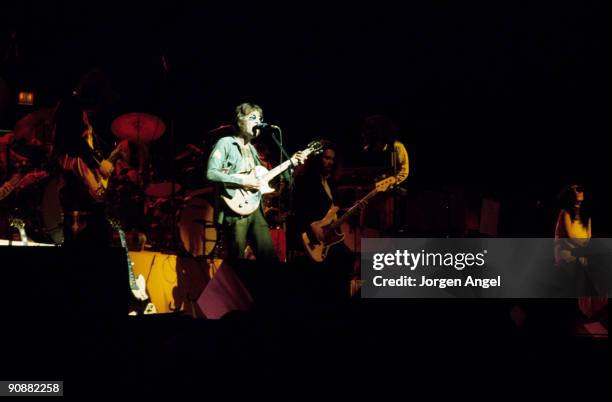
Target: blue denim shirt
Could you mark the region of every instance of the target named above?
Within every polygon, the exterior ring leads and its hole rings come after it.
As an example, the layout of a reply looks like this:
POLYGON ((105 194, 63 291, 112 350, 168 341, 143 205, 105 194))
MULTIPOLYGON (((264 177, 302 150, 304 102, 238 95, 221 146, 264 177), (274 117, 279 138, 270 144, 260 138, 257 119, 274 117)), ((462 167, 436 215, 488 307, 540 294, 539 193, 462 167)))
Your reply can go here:
MULTIPOLYGON (((233 198, 235 190, 232 186, 237 187, 243 184, 242 178, 232 176, 232 174, 239 173, 248 173, 243 170, 243 157, 241 151, 241 145, 236 136, 227 136, 219 139, 213 148, 208 161, 206 176, 208 180, 224 185, 218 187, 219 193, 233 198)), ((256 165, 261 165, 257 150, 250 142, 249 146, 256 165)), ((224 209, 219 205, 217 209, 218 214, 217 219, 217 223, 222 223, 224 209)), ((219 204, 223 204, 222 200, 219 204)))

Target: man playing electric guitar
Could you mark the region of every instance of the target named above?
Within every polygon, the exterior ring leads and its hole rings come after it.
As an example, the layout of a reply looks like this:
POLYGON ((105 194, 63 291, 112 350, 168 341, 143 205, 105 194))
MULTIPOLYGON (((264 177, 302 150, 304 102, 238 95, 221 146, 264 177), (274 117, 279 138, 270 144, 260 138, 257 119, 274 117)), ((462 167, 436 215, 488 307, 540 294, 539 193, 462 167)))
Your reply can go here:
POLYGON ((102 140, 94 133, 91 117, 99 109, 99 105, 83 95, 83 82, 72 96, 62 101, 58 106, 55 118, 54 156, 62 171, 63 186, 60 191, 60 198, 64 219, 64 245, 79 245, 89 247, 102 247, 110 245, 110 228, 105 215, 104 194, 114 167, 114 159, 120 156, 120 149, 116 149, 109 158, 103 158, 102 140))
POLYGON ((338 209, 339 199, 336 190, 336 182, 339 175, 339 148, 334 144, 325 140, 320 140, 324 150, 321 154, 309 159, 297 174, 294 183, 294 219, 288 229, 288 237, 291 241, 290 246, 294 251, 297 260, 304 254, 309 257, 302 257, 303 262, 310 264, 313 273, 317 278, 319 295, 324 298, 341 299, 348 297, 354 263, 356 257, 343 243, 331 248, 321 248, 321 256, 324 252, 326 257, 313 264, 316 259, 311 257, 309 248, 304 247, 302 236, 307 231, 314 241, 307 243, 318 246, 324 244, 316 239, 316 235, 311 229, 311 223, 327 216, 331 219, 335 219, 338 209))
POLYGON ((341 225, 352 215, 359 211, 378 193, 384 192, 396 184, 397 179, 394 175, 376 182, 375 188, 364 197, 356 203, 339 217, 337 215, 339 208, 332 205, 325 215, 320 220, 310 223, 309 227, 305 229, 301 236, 304 247, 309 257, 315 262, 319 263, 324 261, 328 256, 331 247, 343 241, 344 235, 340 229, 341 225))
POLYGON ((289 232, 290 240, 296 251, 303 251, 301 236, 303 232, 309 230, 310 223, 318 220, 327 214, 328 210, 338 204, 338 197, 336 191, 336 181, 339 169, 338 160, 338 149, 334 144, 328 141, 322 140, 323 152, 315 157, 309 159, 296 173, 293 190, 294 194, 293 200, 294 212, 294 225, 290 225, 289 232))
MULTIPOLYGON (((236 199, 237 192, 244 190, 254 195, 259 193, 267 183, 262 183, 255 175, 249 174, 262 165, 256 150, 250 141, 259 134, 258 126, 262 124, 262 109, 257 105, 249 103, 243 103, 236 108, 236 121, 238 128, 238 133, 234 136, 223 137, 216 143, 209 158, 206 175, 208 180, 221 184, 217 201, 217 224, 221 224, 225 237, 227 258, 243 258, 248 238, 252 248, 258 260, 274 261, 276 257, 267 223, 263 215, 261 204, 255 201, 248 205, 243 202, 237 202, 232 210, 231 201, 236 199), (250 207, 244 213, 234 210, 244 207, 250 207)), ((303 162, 304 157, 298 152, 291 158, 291 163, 298 164, 303 162)))

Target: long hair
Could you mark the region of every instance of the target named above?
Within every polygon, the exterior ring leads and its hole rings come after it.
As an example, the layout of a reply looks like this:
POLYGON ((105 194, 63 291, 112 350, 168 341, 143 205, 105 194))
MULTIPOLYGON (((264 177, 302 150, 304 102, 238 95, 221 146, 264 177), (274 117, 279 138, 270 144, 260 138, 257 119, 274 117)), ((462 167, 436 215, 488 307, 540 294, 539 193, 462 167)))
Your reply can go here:
POLYGON ((118 95, 112 90, 110 81, 107 75, 102 70, 95 68, 86 72, 81 76, 74 89, 72 94, 79 104, 82 109, 98 109, 114 102, 118 95))
POLYGON ((297 171, 295 175, 318 175, 322 173, 322 159, 324 152, 328 149, 333 150, 335 154, 334 161, 334 165, 330 174, 330 178, 333 180, 338 180, 341 166, 341 159, 339 150, 337 145, 331 141, 326 139, 320 139, 319 141, 322 146, 322 152, 308 158, 302 168, 297 171))
POLYGON ((567 211, 571 218, 572 222, 579 218, 584 227, 588 227, 589 220, 591 219, 592 215, 591 205, 588 193, 585 188, 584 194, 584 199, 577 208, 576 204, 575 193, 573 187, 576 186, 585 187, 575 183, 570 183, 562 189, 558 196, 558 201, 560 209, 567 211))

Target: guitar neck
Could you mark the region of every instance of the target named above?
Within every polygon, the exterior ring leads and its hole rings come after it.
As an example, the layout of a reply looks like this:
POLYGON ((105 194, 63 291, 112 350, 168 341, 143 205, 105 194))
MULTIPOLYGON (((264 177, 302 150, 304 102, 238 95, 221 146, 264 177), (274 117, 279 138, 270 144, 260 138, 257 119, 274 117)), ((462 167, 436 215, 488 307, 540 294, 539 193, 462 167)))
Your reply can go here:
POLYGON ((375 189, 371 191, 364 197, 355 204, 348 210, 339 218, 332 224, 332 229, 336 229, 350 217, 358 211, 359 211, 362 206, 371 198, 379 192, 375 189))
POLYGON ((279 165, 272 169, 265 175, 264 180, 269 181, 273 179, 287 169, 292 165, 292 161, 291 160, 287 160, 279 165))
POLYGON ((25 229, 26 228, 19 228, 19 232, 21 241, 25 244, 27 245, 28 241, 27 235, 25 229))
POLYGON ((126 236, 125 235, 124 231, 120 228, 116 228, 117 231, 119 235, 122 248, 125 250, 128 266, 130 285, 134 289, 136 285, 136 280, 133 271, 133 263, 129 255, 129 250, 127 246, 126 236))

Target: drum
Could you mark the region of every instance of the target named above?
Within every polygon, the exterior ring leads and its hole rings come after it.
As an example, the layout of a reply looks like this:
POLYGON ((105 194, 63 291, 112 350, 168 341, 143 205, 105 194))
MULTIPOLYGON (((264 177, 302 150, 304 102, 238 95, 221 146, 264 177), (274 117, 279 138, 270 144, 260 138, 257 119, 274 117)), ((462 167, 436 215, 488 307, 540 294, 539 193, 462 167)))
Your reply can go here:
POLYGON ((115 220, 119 221, 124 231, 136 230, 140 231, 144 231, 145 227, 145 195, 141 188, 135 183, 129 180, 116 180, 108 191, 106 200, 107 206, 106 210, 107 216, 115 220))
POLYGON ((41 216, 45 235, 52 241, 57 244, 62 244, 64 239, 63 230, 63 215, 60 200, 61 177, 54 177, 44 186, 41 209, 41 216))
POLYGON ((206 199, 201 196, 194 196, 192 197, 186 197, 185 202, 178 216, 178 228, 181 241, 185 250, 193 256, 207 256, 211 254, 214 249, 217 242, 217 233, 214 221, 214 208, 206 199))
MULTIPOLYGON (((146 195, 153 198, 168 198, 172 196, 172 183, 168 181, 164 181, 160 182, 156 182, 149 184, 145 190, 146 195)), ((182 188, 180 184, 174 182, 174 193, 176 194, 180 192, 182 188)))
POLYGON ((189 191, 205 187, 209 184, 206 179, 205 170, 206 166, 203 160, 198 160, 196 161, 189 161, 189 163, 182 163, 178 168, 180 181, 183 186, 183 188, 189 191))
POLYGON ((182 200, 178 199, 176 205, 172 205, 171 200, 163 198, 146 198, 144 206, 144 220, 145 230, 147 237, 147 244, 146 248, 153 250, 171 252, 173 251, 173 236, 174 234, 173 223, 177 223, 172 219, 177 215, 173 215, 172 211, 182 204, 182 200))
POLYGON ((63 241, 63 217, 59 193, 62 183, 60 177, 54 176, 36 183, 18 192, 14 201, 14 205, 19 206, 10 213, 23 219, 26 225, 25 229, 29 238, 38 243, 50 243, 61 244, 63 241))
POLYGON ((282 262, 287 262, 287 253, 286 238, 284 230, 279 228, 271 228, 270 233, 272 241, 278 260, 282 262))

